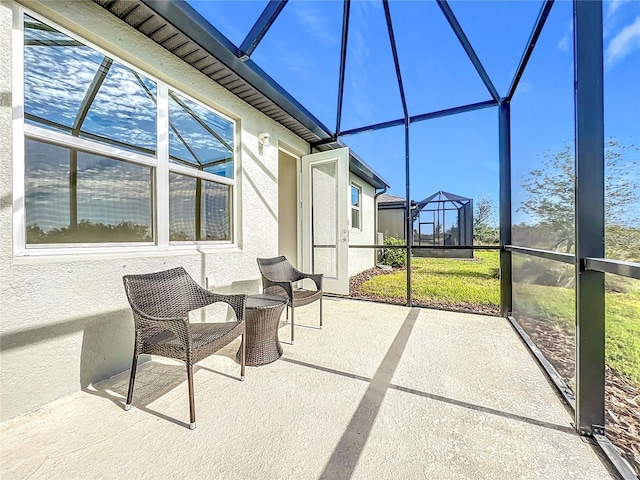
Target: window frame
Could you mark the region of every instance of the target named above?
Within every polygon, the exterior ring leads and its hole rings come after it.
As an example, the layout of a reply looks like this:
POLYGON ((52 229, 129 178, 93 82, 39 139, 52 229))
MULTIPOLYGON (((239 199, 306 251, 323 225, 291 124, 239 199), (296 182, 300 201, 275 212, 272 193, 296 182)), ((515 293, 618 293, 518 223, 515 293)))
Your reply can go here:
POLYGON ((49 19, 20 5, 14 4, 12 45, 13 67, 12 89, 13 93, 12 141, 13 145, 13 256, 67 255, 72 254, 130 252, 210 248, 238 248, 239 241, 237 237, 239 202, 236 185, 241 171, 240 156, 239 119, 223 114, 218 108, 192 97, 176 83, 169 83, 124 60, 118 55, 106 50, 49 19), (33 17, 75 40, 156 83, 156 155, 145 155, 84 138, 70 136, 57 131, 25 123, 25 56, 24 27, 25 15, 33 17), (82 243, 46 244, 27 244, 26 231, 26 172, 25 143, 26 139, 49 143, 140 165, 152 167, 152 230, 152 242, 82 243), (233 179, 169 162, 169 89, 177 93, 231 123, 233 143, 233 179), (229 186, 230 204, 229 218, 230 240, 170 241, 169 180, 170 172, 229 186))
POLYGON ((351 186, 350 204, 351 210, 351 219, 350 217, 351 228, 356 229, 361 231, 363 230, 362 211, 362 187, 361 187, 355 183, 351 182, 350 186, 351 186), (358 204, 353 206, 352 198, 352 194, 354 187, 358 193, 358 204), (353 226, 353 214, 354 210, 358 212, 358 217, 359 225, 356 227, 353 226))

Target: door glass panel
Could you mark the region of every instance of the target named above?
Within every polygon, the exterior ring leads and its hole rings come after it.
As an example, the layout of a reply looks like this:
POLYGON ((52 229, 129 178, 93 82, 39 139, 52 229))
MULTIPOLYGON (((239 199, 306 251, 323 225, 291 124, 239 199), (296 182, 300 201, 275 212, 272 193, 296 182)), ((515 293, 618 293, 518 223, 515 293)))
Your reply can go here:
POLYGON ((311 165, 312 225, 312 265, 314 273, 323 273, 326 277, 337 278, 338 252, 336 243, 338 237, 337 233, 338 207, 337 201, 338 191, 337 166, 336 160, 323 163, 311 165))

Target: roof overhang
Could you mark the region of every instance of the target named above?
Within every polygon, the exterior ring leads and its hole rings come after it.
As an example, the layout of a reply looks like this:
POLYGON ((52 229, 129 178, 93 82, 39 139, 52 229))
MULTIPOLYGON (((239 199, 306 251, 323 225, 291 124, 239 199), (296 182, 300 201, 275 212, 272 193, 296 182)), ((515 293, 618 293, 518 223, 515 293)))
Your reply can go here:
MULTIPOLYGON (((376 188, 377 189, 386 189, 390 187, 390 185, 358 155, 354 151, 350 149, 349 170, 354 174, 376 188)), ((320 151, 326 151, 346 147, 347 145, 340 141, 333 141, 335 142, 325 143, 315 148, 320 151)))

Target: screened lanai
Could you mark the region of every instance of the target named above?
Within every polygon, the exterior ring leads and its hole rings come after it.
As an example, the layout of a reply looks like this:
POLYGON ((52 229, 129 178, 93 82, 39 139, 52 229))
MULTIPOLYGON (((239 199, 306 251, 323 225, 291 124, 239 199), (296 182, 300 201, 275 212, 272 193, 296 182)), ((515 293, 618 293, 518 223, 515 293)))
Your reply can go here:
MULTIPOLYGON (((518 2, 398 1, 247 1, 239 2, 94 0, 98 4, 309 143, 313 153, 349 146, 391 185, 385 192, 406 199, 426 198, 436 190, 460 192, 474 200, 474 220, 470 242, 455 248, 474 248, 475 263, 494 261, 495 271, 493 314, 506 317, 559 392, 573 416, 575 431, 593 440, 624 479, 640 474, 640 275, 640 137, 640 92, 635 84, 640 76, 640 7, 636 2, 598 1, 555 2, 551 0, 518 2), (479 238, 489 230, 497 233, 493 244, 479 238), (481 202, 486 209, 483 216, 476 209, 481 202)), ((373 252, 382 249, 404 251, 407 265, 394 271, 400 286, 393 300, 409 306, 423 305, 419 291, 423 266, 414 250, 444 250, 452 245, 414 245, 412 234, 396 245, 377 244, 352 246, 373 252)), ((226 136, 218 131, 224 116, 214 126, 177 97, 168 97, 181 119, 196 120, 216 142, 214 168, 224 168, 226 136)), ((175 164, 207 170, 198 153, 182 149, 179 125, 169 125, 175 164)), ((79 131, 90 109, 80 109, 65 128, 79 131)), ((187 212, 184 219, 200 235, 210 235, 198 225, 199 213, 187 212)), ((414 215, 407 200, 404 213, 405 232, 412 232, 414 215)), ((155 101, 153 93, 137 78, 145 101, 155 101)), ((443 300, 438 307, 456 306, 443 300)))
MULTIPOLYGON (((499 223, 500 315, 506 315, 547 368, 575 412, 576 430, 598 440, 609 453, 607 435, 622 446, 631 444, 629 427, 613 427, 612 404, 626 401, 605 392, 614 360, 620 355, 638 364, 637 355, 623 349, 637 350, 637 338, 626 344, 612 331, 620 326, 613 311, 621 307, 630 321, 620 334, 629 338, 638 335, 638 232, 637 172, 638 92, 631 79, 638 74, 638 50, 621 46, 638 6, 626 5, 626 12, 615 2, 202 2, 136 2, 100 1, 106 8, 279 121, 294 123, 309 136, 316 151, 344 144, 353 148, 392 185, 389 193, 409 198, 423 198, 436 189, 463 191, 470 197, 492 197, 499 223), (552 333, 564 341, 563 349, 542 340, 552 333), (540 300, 548 294, 558 302, 544 306, 540 300), (205 59, 207 52, 220 60, 215 66, 205 59), (632 241, 619 246, 621 231, 632 241), (461 187, 480 184, 469 193, 461 187), (257 87, 264 95, 253 95, 251 87, 257 87)), ((406 245, 407 258, 405 299, 408 306, 413 302, 411 240, 406 245)), ((411 213, 406 209, 407 231, 411 231, 411 213)), ((637 386, 638 376, 622 374, 637 386)))

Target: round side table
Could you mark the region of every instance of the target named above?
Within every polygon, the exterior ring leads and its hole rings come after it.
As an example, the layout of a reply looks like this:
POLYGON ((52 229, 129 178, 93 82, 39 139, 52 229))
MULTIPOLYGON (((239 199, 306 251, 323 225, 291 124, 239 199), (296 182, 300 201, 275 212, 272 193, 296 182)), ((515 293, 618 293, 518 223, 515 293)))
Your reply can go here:
MULTIPOLYGON (((279 321, 283 310, 287 302, 286 298, 274 295, 257 294, 247 296, 245 323, 246 321, 246 333, 245 337, 246 345, 246 365, 257 366, 270 363, 280 358, 283 353, 278 336, 279 321)), ((241 348, 236 355, 237 360, 241 360, 241 348)))

